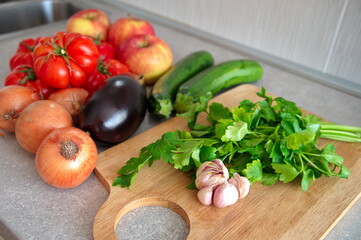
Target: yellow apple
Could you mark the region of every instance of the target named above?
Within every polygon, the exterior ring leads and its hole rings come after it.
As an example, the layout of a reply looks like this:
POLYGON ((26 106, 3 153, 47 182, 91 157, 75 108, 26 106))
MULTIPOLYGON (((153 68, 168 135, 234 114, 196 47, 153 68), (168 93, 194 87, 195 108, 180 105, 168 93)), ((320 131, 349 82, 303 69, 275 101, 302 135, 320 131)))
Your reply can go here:
POLYGON ((107 38, 109 28, 111 23, 106 13, 100 10, 96 9, 86 9, 78 12, 74 14, 68 19, 66 27, 66 32, 75 32, 95 38, 99 38, 101 40, 106 40, 107 38))

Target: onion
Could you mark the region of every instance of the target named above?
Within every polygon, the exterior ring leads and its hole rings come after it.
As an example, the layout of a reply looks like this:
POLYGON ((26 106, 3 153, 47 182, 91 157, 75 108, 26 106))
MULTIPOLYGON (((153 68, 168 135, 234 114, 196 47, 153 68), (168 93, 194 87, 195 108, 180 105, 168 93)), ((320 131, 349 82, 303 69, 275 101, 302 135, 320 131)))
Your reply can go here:
POLYGON ((89 135, 80 129, 73 127, 66 127, 53 130, 50 134, 48 134, 41 144, 36 154, 35 163, 37 172, 42 179, 47 183, 52 186, 60 188, 70 188, 78 186, 86 180, 92 172, 94 170, 97 158, 97 149, 95 143, 89 135))
POLYGON ((75 116, 79 114, 80 109, 85 102, 85 101, 89 94, 85 89, 72 87, 73 88, 67 88, 59 90, 51 94, 48 99, 56 102, 60 104, 68 110, 71 115, 71 116, 75 116))
POLYGON ((7 86, 0 89, 0 129, 4 130, 8 132, 14 132, 16 123, 17 120, 21 111, 31 103, 40 100, 40 95, 34 90, 25 86, 11 85, 12 86, 7 86))
POLYGON ((54 101, 48 100, 39 100, 29 105, 21 112, 20 116, 17 121, 15 129, 15 135, 19 144, 26 150, 30 152, 35 154, 39 146, 45 137, 53 130, 57 128, 68 127, 72 126, 72 119, 70 115, 66 109, 62 106, 54 101))

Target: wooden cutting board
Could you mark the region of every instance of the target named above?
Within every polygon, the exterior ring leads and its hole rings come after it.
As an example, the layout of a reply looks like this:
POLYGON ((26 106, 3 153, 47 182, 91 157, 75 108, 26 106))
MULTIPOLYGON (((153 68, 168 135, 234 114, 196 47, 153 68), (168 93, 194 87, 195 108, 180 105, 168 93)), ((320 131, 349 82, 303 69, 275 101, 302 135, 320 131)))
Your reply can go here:
MULTIPOLYGON (((333 141, 339 155, 345 158, 344 164, 352 171, 349 179, 323 177, 313 182, 307 192, 301 191, 300 182, 296 180, 291 183, 279 183, 273 186, 264 186, 258 183, 253 184, 247 197, 238 201, 235 205, 221 209, 200 204, 196 197, 197 191, 184 188, 192 182, 190 177, 162 161, 156 161, 152 167, 144 166, 140 171, 132 189, 127 189, 111 186, 117 172, 126 162, 130 158, 138 155, 141 148, 157 140, 166 132, 178 129, 187 129, 185 120, 175 117, 147 131, 101 153, 96 166, 95 173, 110 193, 109 197, 99 210, 94 220, 93 231, 94 239, 116 239, 114 231, 120 219, 128 212, 138 207, 150 205, 156 205, 170 208, 181 215, 190 228, 188 239, 315 239, 323 238, 347 211, 361 197, 361 144, 337 142, 333 141)), ((255 93, 260 89, 252 85, 241 85, 218 96, 213 100, 228 106, 236 106, 242 99, 259 100, 255 93)), ((332 141, 328 140, 322 140, 319 145, 324 145, 332 141)))

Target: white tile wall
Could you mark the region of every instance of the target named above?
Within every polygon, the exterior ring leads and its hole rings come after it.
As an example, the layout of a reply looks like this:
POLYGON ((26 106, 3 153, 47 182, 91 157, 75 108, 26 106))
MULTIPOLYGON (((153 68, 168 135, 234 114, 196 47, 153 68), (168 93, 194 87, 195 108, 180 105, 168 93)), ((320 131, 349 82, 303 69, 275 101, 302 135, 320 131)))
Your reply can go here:
POLYGON ((335 46, 331 55, 329 63, 326 67, 325 71, 331 74, 342 78, 347 79, 355 83, 361 84, 361 0, 350 0, 348 2, 344 17, 343 18, 341 26, 335 42, 335 46))
POLYGON ((221 36, 227 39, 284 59, 306 66, 322 73, 324 72, 361 86, 361 0, 355 0, 227 0, 185 0, 181 1, 171 0, 117 0, 119 1, 145 10, 207 32, 221 36))

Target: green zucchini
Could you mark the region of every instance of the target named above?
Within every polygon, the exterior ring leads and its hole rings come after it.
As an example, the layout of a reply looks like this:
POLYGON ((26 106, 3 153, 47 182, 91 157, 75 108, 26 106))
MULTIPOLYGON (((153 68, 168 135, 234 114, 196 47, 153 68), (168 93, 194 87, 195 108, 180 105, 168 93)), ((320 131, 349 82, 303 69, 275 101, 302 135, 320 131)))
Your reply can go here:
POLYGON ((189 106, 193 103, 199 101, 200 96, 204 96, 209 92, 213 95, 229 87, 243 83, 248 83, 257 81, 263 76, 263 68, 258 62, 250 60, 233 60, 218 64, 203 71, 192 78, 180 86, 176 98, 174 105, 174 108, 178 114, 186 112, 189 106))
POLYGON ((162 117, 169 117, 173 110, 173 103, 175 99, 179 86, 200 72, 210 67, 214 64, 214 58, 209 52, 205 51, 198 51, 188 55, 179 61, 166 72, 154 85, 150 93, 148 100, 148 108, 149 112, 153 113, 162 117))

